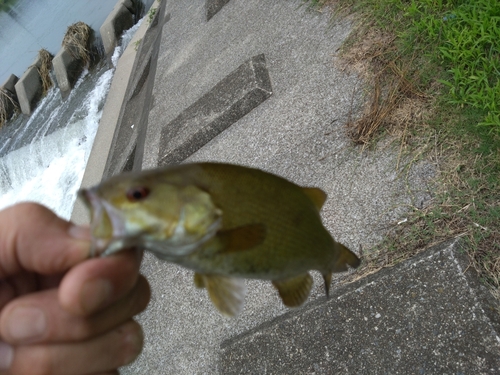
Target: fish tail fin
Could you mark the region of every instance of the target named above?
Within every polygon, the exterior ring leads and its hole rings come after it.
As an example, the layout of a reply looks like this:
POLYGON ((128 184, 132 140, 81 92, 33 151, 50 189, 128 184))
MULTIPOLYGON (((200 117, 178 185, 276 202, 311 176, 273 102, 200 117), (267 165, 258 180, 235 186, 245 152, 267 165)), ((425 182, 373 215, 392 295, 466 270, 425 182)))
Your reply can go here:
POLYGON ((272 283, 278 290, 280 296, 284 304, 289 307, 296 307, 302 305, 308 297, 310 293, 313 283, 313 279, 309 273, 305 273, 295 277, 281 280, 273 280, 272 283))
POLYGON ((348 270, 347 265, 353 268, 357 268, 360 264, 360 259, 351 251, 343 245, 339 243, 335 243, 335 250, 338 255, 331 269, 332 272, 342 272, 348 270))
POLYGON ((332 277, 332 272, 328 272, 327 274, 323 274, 324 284, 326 297, 327 299, 329 298, 329 294, 332 277))
POLYGON ((242 309, 246 292, 246 289, 244 280, 217 275, 206 275, 195 273, 195 285, 199 288, 205 287, 213 304, 223 314, 230 317, 237 315, 242 309))

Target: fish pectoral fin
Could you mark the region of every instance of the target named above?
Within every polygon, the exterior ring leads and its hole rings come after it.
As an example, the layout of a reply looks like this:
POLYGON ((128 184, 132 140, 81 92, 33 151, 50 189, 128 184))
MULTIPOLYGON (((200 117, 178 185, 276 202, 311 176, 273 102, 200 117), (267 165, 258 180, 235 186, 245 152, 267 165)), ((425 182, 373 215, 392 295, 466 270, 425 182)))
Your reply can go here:
POLYGON ((342 272, 348 270, 347 265, 353 268, 357 268, 361 262, 359 258, 351 251, 346 247, 340 243, 336 243, 336 250, 340 253, 336 261, 333 266, 332 272, 342 272))
POLYGON ((316 188, 302 187, 303 192, 311 199, 318 211, 321 209, 327 198, 327 194, 322 190, 318 188, 316 188))
POLYGON ((277 288, 280 296, 284 304, 289 307, 297 307, 303 304, 307 299, 310 293, 313 283, 313 279, 309 273, 306 273, 292 278, 281 280, 272 280, 273 285, 277 288))
POLYGON ((252 224, 248 225, 230 229, 218 231, 216 236, 222 241, 222 248, 218 253, 229 253, 243 251, 254 248, 263 242, 266 236, 266 227, 262 224, 252 224))
POLYGON ((223 314, 231 317, 237 315, 242 309, 246 292, 245 280, 217 275, 204 275, 196 273, 195 276, 195 285, 197 286, 206 287, 210 298, 215 307, 223 314))

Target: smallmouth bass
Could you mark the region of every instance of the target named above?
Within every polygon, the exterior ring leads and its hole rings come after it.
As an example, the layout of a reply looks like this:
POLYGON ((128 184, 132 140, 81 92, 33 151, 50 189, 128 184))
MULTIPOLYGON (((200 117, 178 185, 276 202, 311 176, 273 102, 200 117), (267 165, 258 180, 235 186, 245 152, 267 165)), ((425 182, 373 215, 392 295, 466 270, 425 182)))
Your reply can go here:
POLYGON ((94 255, 109 255, 126 248, 141 247, 155 254, 158 258, 178 264, 194 271, 194 283, 199 288, 206 288, 213 303, 219 311, 228 316, 236 315, 242 308, 245 294, 244 278, 270 280, 277 289, 284 304, 290 307, 300 306, 309 296, 313 281, 308 271, 317 270, 323 275, 327 296, 333 272, 347 271, 349 266, 356 269, 360 263, 358 257, 343 245, 335 241, 322 224, 319 212, 327 196, 321 189, 301 187, 281 177, 256 169, 236 165, 213 163, 194 163, 116 176, 90 189, 83 189, 78 193, 91 211, 92 248, 94 255))

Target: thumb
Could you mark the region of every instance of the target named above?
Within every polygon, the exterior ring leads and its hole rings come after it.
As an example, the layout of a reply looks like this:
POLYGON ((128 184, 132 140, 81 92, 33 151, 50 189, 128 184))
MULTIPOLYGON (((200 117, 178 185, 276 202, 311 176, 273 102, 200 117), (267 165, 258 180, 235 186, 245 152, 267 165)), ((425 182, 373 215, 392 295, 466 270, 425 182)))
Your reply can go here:
POLYGON ((17 274, 22 271, 29 271, 46 275, 63 272, 88 257, 90 249, 90 235, 88 231, 60 218, 47 208, 35 203, 21 203, 0 211, 0 278, 5 278, 17 274))

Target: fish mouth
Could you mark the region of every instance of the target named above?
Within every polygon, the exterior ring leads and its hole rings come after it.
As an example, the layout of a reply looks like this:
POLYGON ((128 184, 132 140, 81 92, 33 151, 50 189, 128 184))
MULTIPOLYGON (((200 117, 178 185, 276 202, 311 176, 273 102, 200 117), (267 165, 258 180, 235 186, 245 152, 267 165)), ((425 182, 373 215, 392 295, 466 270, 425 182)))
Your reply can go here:
POLYGON ((78 191, 78 195, 83 201, 90 211, 91 249, 91 257, 106 256, 112 254, 132 245, 134 237, 126 236, 125 220, 120 212, 109 203, 98 196, 96 188, 91 188, 87 189, 82 189, 78 191))

